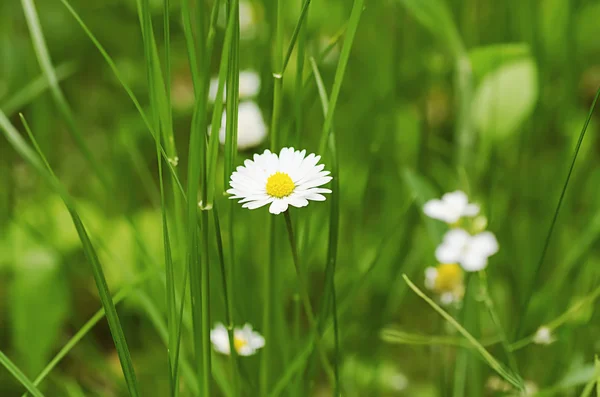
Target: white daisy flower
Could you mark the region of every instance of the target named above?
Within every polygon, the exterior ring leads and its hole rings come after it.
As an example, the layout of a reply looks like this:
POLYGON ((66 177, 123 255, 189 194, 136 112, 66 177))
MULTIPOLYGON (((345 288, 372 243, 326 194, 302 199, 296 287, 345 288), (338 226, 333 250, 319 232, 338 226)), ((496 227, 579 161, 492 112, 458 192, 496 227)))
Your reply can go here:
POLYGON ((459 265, 454 263, 452 264, 441 264, 435 267, 428 267, 425 271, 425 287, 439 295, 440 302, 444 305, 449 305, 461 302, 465 292, 463 271, 459 265))
MULTIPOLYGON (((265 340, 263 336, 253 330, 251 325, 246 323, 242 328, 234 328, 234 346, 238 355, 243 356, 249 356, 254 354, 265 345, 265 340)), ((229 355, 230 353, 229 336, 226 327, 221 323, 217 323, 211 332, 210 337, 212 343, 216 351, 223 354, 229 355)))
MULTIPOLYGON (((254 71, 247 70, 245 71, 241 71, 239 75, 239 100, 250 99, 257 96, 260 91, 261 83, 260 76, 254 71)), ((217 97, 219 80, 217 76, 211 79, 209 90, 209 99, 211 102, 215 102, 217 97)), ((226 84, 224 84, 223 99, 224 101, 226 97, 226 84)))
MULTIPOLYGON (((258 146, 263 142, 267 135, 267 128, 264 122, 261 111, 257 104, 249 101, 240 103, 238 109, 238 123, 237 144, 238 150, 246 150, 258 146)), ((221 144, 225 144, 226 132, 226 113, 223 112, 219 134, 219 139, 221 144)), ((210 134, 211 129, 210 125, 208 129, 210 134)))
POLYGON ((543 326, 539 328, 538 329, 535 334, 533 340, 534 343, 542 345, 548 345, 554 342, 555 340, 554 336, 552 335, 552 331, 549 327, 543 326))
POLYGON ((230 199, 240 199, 239 203, 243 203, 243 208, 254 209, 270 204, 269 211, 273 214, 279 214, 287 210, 289 205, 296 207, 308 206, 309 200, 324 201, 323 193, 332 193, 329 189, 319 187, 332 180, 329 171, 323 171, 324 165, 317 165, 321 157, 313 154, 306 155, 306 150, 299 151, 292 148, 282 148, 279 155, 266 150, 261 154, 255 154, 252 160, 247 160, 232 173, 230 181, 231 188, 226 192, 232 195, 230 199))
POLYGON ((433 199, 424 204, 423 210, 426 215, 434 219, 441 220, 449 224, 454 224, 459 221, 460 218, 466 216, 476 216, 479 212, 480 209, 478 205, 469 203, 467 195, 461 191, 454 191, 456 192, 447 193, 443 195, 441 200, 437 199, 433 199))
POLYGON ((441 244, 437 248, 435 252, 435 256, 440 263, 459 263, 465 271, 478 271, 484 269, 487 265, 487 261, 489 257, 497 252, 499 248, 497 240, 493 233, 489 232, 483 232, 473 236, 462 229, 452 229, 446 233, 441 244))

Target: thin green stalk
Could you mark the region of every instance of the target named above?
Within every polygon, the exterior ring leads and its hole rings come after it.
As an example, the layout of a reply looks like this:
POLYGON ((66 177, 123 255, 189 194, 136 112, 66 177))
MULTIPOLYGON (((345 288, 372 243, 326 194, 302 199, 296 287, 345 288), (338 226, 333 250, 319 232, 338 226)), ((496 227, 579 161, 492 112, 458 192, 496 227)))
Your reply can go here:
MULTIPOLYGON (((80 218, 73 201, 54 174, 42 152, 37 156, 34 151, 30 148, 4 114, 0 110, 0 125, 8 141, 13 147, 42 177, 61 197, 70 214, 83 247, 84 254, 91 265, 99 296, 105 310, 107 319, 129 391, 130 395, 135 397, 139 395, 137 381, 131 357, 123 331, 107 285, 102 266, 98 258, 85 227, 80 218)), ((27 132, 34 141, 33 135, 22 117, 27 132)), ((36 141, 35 146, 39 148, 36 141)))
MULTIPOLYGON (((293 147, 299 147, 303 128, 303 103, 302 99, 304 95, 303 79, 306 50, 306 46, 308 27, 307 29, 308 22, 307 21, 300 26, 300 30, 298 38, 298 44, 296 64, 295 89, 295 94, 297 99, 294 103, 295 117, 295 136, 293 147)), ((305 20, 308 18, 305 15, 305 20)))
MULTIPOLYGON (((104 308, 101 308, 77 331, 51 360, 38 375, 33 382, 34 386, 39 386, 41 383, 73 348, 90 332, 97 323, 105 317, 105 312, 104 308)), ((155 270, 144 273, 130 285, 125 287, 115 294, 112 300, 115 306, 124 299, 128 297, 137 287, 156 275, 155 270)), ((27 397, 24 393, 22 397, 27 397)))
POLYGON ((481 291, 484 303, 493 322, 497 332, 501 339, 501 343, 511 369, 516 375, 520 377, 517 361, 512 350, 511 350, 509 341, 500 320, 489 292, 486 270, 481 270, 479 273, 481 287, 480 291, 481 291))
POLYGON ((346 35, 342 48, 332 87, 327 114, 323 125, 321 138, 319 147, 321 154, 325 150, 328 140, 328 136, 332 128, 334 115, 342 84, 349 58, 354 39, 356 34, 364 6, 365 0, 355 0, 352 9, 348 24, 346 35))
POLYGON ((310 300, 309 293, 304 272, 300 265, 297 251, 297 247, 294 235, 291 217, 288 210, 284 212, 284 216, 294 264, 297 278, 300 295, 303 303, 304 309, 308 319, 312 332, 315 333, 315 344, 319 353, 323 367, 329 377, 333 379, 335 378, 334 371, 330 363, 323 345, 320 339, 320 335, 317 321, 310 300))
POLYGON ((58 83, 59 80, 49 54, 35 5, 33 0, 21 0, 22 7, 24 12, 38 62, 48 82, 50 91, 59 111, 67 124, 70 133, 84 157, 105 187, 111 186, 107 173, 94 156, 86 143, 82 132, 76 122, 72 111, 58 83))
POLYGON ((291 37, 283 62, 283 64, 280 70, 279 75, 283 76, 288 63, 291 57, 296 41, 298 38, 301 31, 303 30, 304 22, 308 14, 309 7, 311 0, 304 0, 301 11, 300 16, 297 22, 291 37))
POLYGON ((26 388, 34 397, 45 397, 30 380, 26 376, 4 353, 5 352, 0 351, 0 364, 6 368, 8 372, 26 388))
MULTIPOLYGON (((325 272, 325 289, 323 294, 319 316, 319 327, 322 331, 330 306, 332 311, 334 330, 335 357, 334 364, 335 384, 334 386, 335 396, 340 395, 339 374, 339 338, 338 329, 337 306, 335 292, 335 274, 337 261, 339 224, 339 165, 336 146, 335 131, 332 130, 329 134, 329 151, 331 158, 333 180, 332 181, 332 193, 330 197, 331 205, 327 257, 325 272)), ((328 110, 328 99, 321 75, 315 61, 311 56, 310 61, 313 72, 319 93, 324 117, 326 117, 328 110)))
MULTIPOLYGON (((49 81, 43 73, 42 75, 36 78, 14 94, 7 100, 3 100, 0 104, 0 108, 9 116, 10 116, 26 105, 33 101, 50 87, 49 81)), ((58 83, 59 82, 69 77, 75 73, 77 69, 76 63, 68 62, 59 65, 54 69, 58 83)))
POLYGON ((273 98, 272 117, 270 131, 271 136, 270 145, 273 152, 277 151, 281 146, 280 137, 281 133, 280 128, 280 115, 283 97, 283 74, 281 73, 283 64, 283 40, 284 30, 283 23, 284 19, 283 0, 277 0, 277 4, 276 19, 275 23, 276 27, 276 34, 273 59, 273 70, 277 72, 272 73, 274 78, 273 98))
POLYGON ((403 275, 404 280, 412 290, 438 313, 464 337, 465 337, 478 352, 483 359, 493 370, 519 390, 524 390, 524 385, 522 379, 507 369, 499 362, 483 347, 479 341, 475 338, 451 316, 424 293, 413 283, 409 280, 407 276, 403 275))
POLYGON ((531 299, 533 297, 534 287, 537 283, 541 268, 544 262, 558 217, 576 162, 581 146, 594 111, 598 100, 600 96, 600 88, 599 88, 589 109, 588 115, 580 133, 575 149, 574 153, 558 202, 545 240, 539 260, 535 268, 530 282, 529 282, 525 297, 520 309, 520 316, 516 317, 519 319, 516 333, 516 337, 520 337, 525 327, 525 320, 531 299))
MULTIPOLYGON (((270 214, 268 214, 268 239, 269 243, 268 256, 265 267, 263 271, 263 282, 262 289, 264 293, 263 298, 263 333, 266 341, 274 340, 273 311, 272 304, 275 299, 274 294, 273 278, 275 269, 276 245, 276 225, 275 218, 270 214)), ((273 347, 271 343, 266 343, 262 353, 260 373, 260 395, 266 395, 271 385, 271 366, 273 359, 273 347)))
POLYGON ((226 326, 228 333, 230 352, 231 373, 232 377, 233 389, 236 396, 240 396, 239 373, 237 361, 237 351, 234 342, 234 331, 233 308, 233 300, 230 295, 232 294, 232 286, 228 284, 228 280, 226 268, 220 224, 216 204, 212 210, 215 229, 216 240, 223 287, 223 294, 225 302, 225 310, 226 326))
MULTIPOLYGON (((121 75, 115 63, 91 31, 83 21, 79 15, 69 3, 68 0, 60 0, 93 43, 105 60, 111 69, 113 73, 130 98, 135 107, 151 135, 154 140, 160 140, 160 135, 156 132, 154 127, 146 115, 139 102, 132 90, 121 75)), ((174 167, 169 160, 171 160, 161 143, 160 145, 161 155, 165 161, 169 171, 174 181, 178 191, 185 197, 185 192, 174 167)))

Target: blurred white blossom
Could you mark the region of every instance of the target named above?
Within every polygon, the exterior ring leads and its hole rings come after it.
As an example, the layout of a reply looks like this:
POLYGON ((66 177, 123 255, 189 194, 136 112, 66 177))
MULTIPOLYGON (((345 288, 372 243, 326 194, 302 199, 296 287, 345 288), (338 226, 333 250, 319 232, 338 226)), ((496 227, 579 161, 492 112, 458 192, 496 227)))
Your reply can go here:
MULTIPOLYGON (((246 324, 241 328, 234 328, 234 347, 238 355, 243 356, 249 356, 254 354, 265 345, 265 340, 263 336, 253 330, 251 324, 246 324)), ((223 354, 229 355, 230 351, 229 336, 226 327, 221 323, 217 323, 210 334, 211 341, 216 351, 223 354)))
POLYGON ((463 192, 458 190, 453 192, 444 194, 441 199, 433 199, 424 204, 423 210, 426 215, 434 219, 441 220, 449 224, 455 224, 463 217, 469 216, 469 217, 478 215, 480 209, 478 205, 469 203, 467 195, 463 192))
POLYGON ((441 244, 437 248, 435 252, 435 256, 440 263, 459 263, 465 271, 478 271, 483 269, 487 266, 488 258, 497 252, 499 248, 498 243, 494 234, 488 231, 477 234, 473 236, 463 229, 452 229, 446 233, 441 244))

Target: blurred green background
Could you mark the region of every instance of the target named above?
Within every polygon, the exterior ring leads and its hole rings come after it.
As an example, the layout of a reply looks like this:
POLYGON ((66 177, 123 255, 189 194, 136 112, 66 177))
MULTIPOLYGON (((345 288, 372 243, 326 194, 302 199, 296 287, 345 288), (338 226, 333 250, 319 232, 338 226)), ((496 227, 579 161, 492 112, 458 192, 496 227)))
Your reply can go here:
MULTIPOLYGON (((527 335, 559 316, 596 288, 600 279, 600 153, 598 149, 598 113, 592 116, 541 272, 535 271, 581 129, 600 83, 600 0, 383 0, 366 2, 350 56, 334 118, 340 165, 340 247, 337 272, 341 376, 345 396, 447 396, 458 349, 431 342, 392 344, 381 339, 381 329, 392 326, 415 335, 454 335, 445 322, 408 288, 402 277, 404 273, 422 289, 424 268, 435 264, 436 226, 421 216, 424 201, 461 188, 480 204, 501 247, 488 266, 490 290, 502 323, 512 341, 520 324, 527 335), (534 295, 528 311, 522 310, 529 293, 534 295)), ((74 196, 101 259, 111 292, 130 289, 118 309, 144 396, 168 396, 167 357, 165 345, 162 234, 154 142, 136 110, 100 53, 59 0, 38 0, 36 4, 46 42, 64 93, 88 144, 115 188, 104 188, 72 138, 41 73, 20 1, 4 0, 0 3, 0 108, 20 131, 24 131, 17 112, 22 112, 61 181, 74 196)), ((0 145, 0 347, 31 380, 101 306, 89 267, 72 223, 61 201, 2 137, 0 145)), ((522 376, 548 395, 577 396, 592 376, 594 355, 599 352, 600 318, 593 304, 577 306, 556 332, 557 342, 549 346, 528 345, 516 353, 522 376)), ((102 318, 53 370, 40 388, 49 396, 126 396, 126 389, 107 324, 102 318)), ((72 5, 105 48, 145 109, 149 105, 146 68, 136 4, 133 0, 70 1, 72 5)), ((262 273, 268 253, 265 210, 247 211, 235 206, 235 323, 251 322, 260 332, 264 302, 262 273)), ((300 313, 294 272, 282 220, 278 218, 276 296, 273 302, 278 329, 270 344, 277 346, 278 378, 297 353, 306 327, 300 313)), ((257 100, 266 121, 270 120, 273 93, 272 62, 274 0, 245 2, 251 29, 240 41, 240 69, 258 71, 262 82, 257 100)), ((308 17, 306 55, 316 57, 327 88, 331 87, 352 4, 349 0, 313 0, 308 17), (326 58, 318 57, 328 42, 336 43, 326 58)), ((185 176, 190 125, 194 98, 178 1, 171 2, 172 98, 179 171, 185 176)), ((304 100, 295 97, 296 56, 294 51, 285 77, 281 129, 285 144, 317 151, 323 117, 312 78, 304 100)), ((328 204, 315 203, 292 216, 309 218, 301 232, 300 251, 311 280, 311 293, 317 305, 323 289, 327 231, 321 220, 328 216, 328 204)), ((456 316, 476 338, 495 337, 494 329, 484 304, 475 296, 456 316)), ((504 395, 485 386, 493 372, 474 354, 468 353, 465 396, 504 395)), ((286 46, 298 19, 301 1, 288 1, 284 10, 286 46)), ((24 389, 4 368, 0 372, 0 396, 18 396, 24 389)), ((213 320, 223 321, 223 303, 218 272, 213 271, 213 320)), ((241 362, 250 386, 256 382, 261 353, 241 362)), ((163 1, 151 0, 160 51, 163 1)), ((224 33, 222 23, 217 32, 212 71, 217 76, 224 33)), ((313 395, 329 395, 325 376, 317 376, 313 395)), ((188 330, 183 333, 182 357, 192 353, 188 330)), ((235 164, 268 146, 266 141, 261 147, 239 154, 235 164)), ((489 351, 504 362, 501 346, 492 343, 489 351)), ((225 366, 223 356, 214 356, 216 366, 225 366)), ((303 396, 300 387, 283 395, 303 396)), ((332 350, 332 334, 325 334, 326 345, 332 350)), ((216 261, 216 248, 211 240, 211 258, 216 261)))

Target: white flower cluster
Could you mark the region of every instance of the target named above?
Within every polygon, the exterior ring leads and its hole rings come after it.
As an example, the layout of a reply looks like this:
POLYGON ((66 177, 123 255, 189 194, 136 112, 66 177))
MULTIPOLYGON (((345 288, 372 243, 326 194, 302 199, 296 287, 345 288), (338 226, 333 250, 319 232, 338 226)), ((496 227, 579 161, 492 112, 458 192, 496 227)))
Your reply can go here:
POLYGON ((473 218, 479 215, 480 209, 478 205, 469 202, 467 195, 460 190, 442 195, 441 199, 430 200, 424 205, 423 212, 431 218, 443 221, 448 224, 450 228, 435 251, 435 255, 439 264, 434 267, 428 267, 425 271, 425 286, 438 295, 440 303, 444 305, 458 304, 462 301, 465 289, 464 282, 464 271, 478 271, 483 269, 487 266, 488 258, 497 252, 499 247, 494 234, 488 231, 481 231, 485 226, 486 222, 483 217, 473 218), (471 234, 461 226, 464 218, 472 218, 471 229, 477 229, 477 234, 471 234))
POLYGON ((480 210, 478 205, 469 203, 467 195, 461 191, 456 191, 444 194, 441 200, 436 199, 428 201, 423 208, 425 214, 431 218, 441 220, 449 224, 451 228, 445 235, 442 242, 437 248, 435 252, 436 259, 442 264, 457 263, 467 272, 483 270, 487 266, 488 258, 498 252, 499 247, 495 235, 488 231, 480 232, 474 235, 459 227, 462 217, 473 217, 478 215, 480 210))

